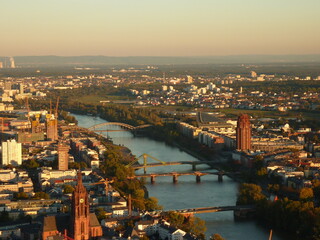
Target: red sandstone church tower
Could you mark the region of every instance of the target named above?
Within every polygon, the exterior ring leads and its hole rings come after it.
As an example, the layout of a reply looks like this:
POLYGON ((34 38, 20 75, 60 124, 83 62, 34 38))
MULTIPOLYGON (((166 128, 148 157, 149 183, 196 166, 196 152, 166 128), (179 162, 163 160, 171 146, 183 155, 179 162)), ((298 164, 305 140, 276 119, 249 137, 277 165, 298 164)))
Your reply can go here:
POLYGON ((243 151, 252 149, 251 148, 251 130, 250 119, 248 115, 246 114, 241 114, 238 118, 236 132, 236 137, 237 149, 243 151))
POLYGON ((70 218, 67 216, 58 216, 60 215, 52 216, 48 216, 44 217, 43 227, 42 232, 42 240, 54 239, 48 237, 55 236, 61 236, 61 234, 67 233, 68 236, 75 240, 86 240, 97 239, 103 235, 101 226, 95 214, 89 212, 89 205, 88 194, 82 182, 82 177, 81 172, 78 172, 78 182, 73 193, 72 198, 71 206, 72 210, 70 218), (67 230, 69 224, 70 222, 70 231, 67 230))
POLYGON ((71 227, 72 227, 71 232, 72 238, 75 240, 88 240, 90 237, 90 225, 89 221, 90 217, 89 214, 89 210, 88 195, 86 189, 83 185, 81 172, 79 170, 78 175, 78 182, 77 186, 76 186, 72 196, 72 207, 73 205, 71 216, 71 222, 72 220, 71 227))

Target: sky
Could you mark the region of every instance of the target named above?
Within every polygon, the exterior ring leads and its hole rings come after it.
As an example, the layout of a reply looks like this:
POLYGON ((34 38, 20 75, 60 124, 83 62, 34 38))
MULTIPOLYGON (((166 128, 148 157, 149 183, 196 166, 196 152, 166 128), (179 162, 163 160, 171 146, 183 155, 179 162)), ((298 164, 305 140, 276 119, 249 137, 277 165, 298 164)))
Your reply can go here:
POLYGON ((69 56, 90 55, 121 56, 203 56, 277 54, 320 54, 320 0, 172 0, 0 0, 0 56, 53 55, 69 56))

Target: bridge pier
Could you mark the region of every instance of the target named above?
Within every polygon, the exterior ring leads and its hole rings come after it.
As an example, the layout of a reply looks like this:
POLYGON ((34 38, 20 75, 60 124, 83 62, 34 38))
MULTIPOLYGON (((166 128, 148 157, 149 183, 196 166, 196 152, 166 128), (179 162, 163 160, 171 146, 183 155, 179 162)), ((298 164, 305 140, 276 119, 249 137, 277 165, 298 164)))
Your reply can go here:
POLYGON ((155 182, 156 176, 152 175, 150 178, 152 184, 156 183, 155 182))
POLYGON ((177 183, 178 181, 178 175, 173 175, 173 183, 177 183))
POLYGON ((199 183, 201 182, 201 176, 200 175, 196 175, 196 182, 199 183))
POLYGON ((146 167, 142 168, 144 169, 144 174, 148 173, 147 172, 147 168, 146 167))
POLYGON ((192 170, 195 171, 196 171, 196 164, 193 163, 192 166, 192 170))
POLYGON ((218 176, 218 182, 223 182, 223 173, 219 173, 218 176))

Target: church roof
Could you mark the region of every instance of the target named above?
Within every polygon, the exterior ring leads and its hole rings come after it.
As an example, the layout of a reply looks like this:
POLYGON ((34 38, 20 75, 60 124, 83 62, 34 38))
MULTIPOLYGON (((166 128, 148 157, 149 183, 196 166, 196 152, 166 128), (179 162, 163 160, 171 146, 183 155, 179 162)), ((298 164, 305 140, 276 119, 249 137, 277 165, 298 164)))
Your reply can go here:
POLYGON ((64 230, 69 228, 70 216, 68 215, 57 215, 55 216, 48 216, 44 217, 43 226, 43 232, 52 231, 64 232, 64 230))
POLYGON ((100 224, 97 218, 95 213, 90 213, 89 217, 90 217, 89 223, 90 221, 90 227, 95 227, 100 226, 100 224))
POLYGON ((56 217, 54 216, 48 216, 44 218, 43 227, 43 232, 52 231, 56 231, 57 229, 56 221, 56 217))

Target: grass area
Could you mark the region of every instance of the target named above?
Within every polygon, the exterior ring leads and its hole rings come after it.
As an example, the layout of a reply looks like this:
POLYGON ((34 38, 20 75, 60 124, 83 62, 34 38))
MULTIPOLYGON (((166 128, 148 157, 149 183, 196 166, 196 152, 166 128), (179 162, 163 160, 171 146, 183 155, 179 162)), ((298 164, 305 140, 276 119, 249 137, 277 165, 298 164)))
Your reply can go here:
MULTIPOLYGON (((201 109, 201 111, 212 112, 220 112, 226 114, 226 116, 232 118, 236 118, 240 114, 242 113, 247 114, 255 118, 280 118, 278 117, 287 118, 291 118, 302 117, 307 120, 311 120, 320 119, 320 112, 314 111, 290 111, 286 112, 272 111, 256 110, 236 109, 229 108, 225 109, 201 109)), ((159 106, 155 107, 151 107, 149 108, 159 110, 166 111, 194 111, 194 107, 176 106, 159 106)))
MULTIPOLYGON (((286 112, 272 111, 257 110, 235 109, 228 108, 226 109, 201 109, 201 111, 216 112, 220 112, 225 113, 227 117, 236 118, 239 114, 244 113, 249 115, 255 118, 261 118, 265 117, 270 118, 280 118, 278 117, 287 118, 291 118, 302 117, 307 120, 311 120, 320 119, 320 111, 290 111, 286 112)), ((83 103, 90 104, 98 104, 102 101, 117 101, 127 101, 134 100, 134 97, 129 97, 110 95, 105 96, 89 95, 79 97, 78 101, 83 103)), ((183 112, 194 111, 194 107, 186 106, 161 106, 151 107, 147 106, 147 108, 154 109, 160 111, 176 111, 183 112)))
POLYGON ((274 118, 280 118, 278 117, 287 118, 291 118, 302 117, 308 120, 320 119, 320 113, 315 111, 290 111, 286 112, 272 111, 254 110, 236 109, 232 109, 228 108, 230 109, 221 109, 217 110, 217 112, 221 112, 226 114, 226 116, 233 117, 237 116, 242 113, 244 113, 254 117, 263 118, 261 117, 274 118))

